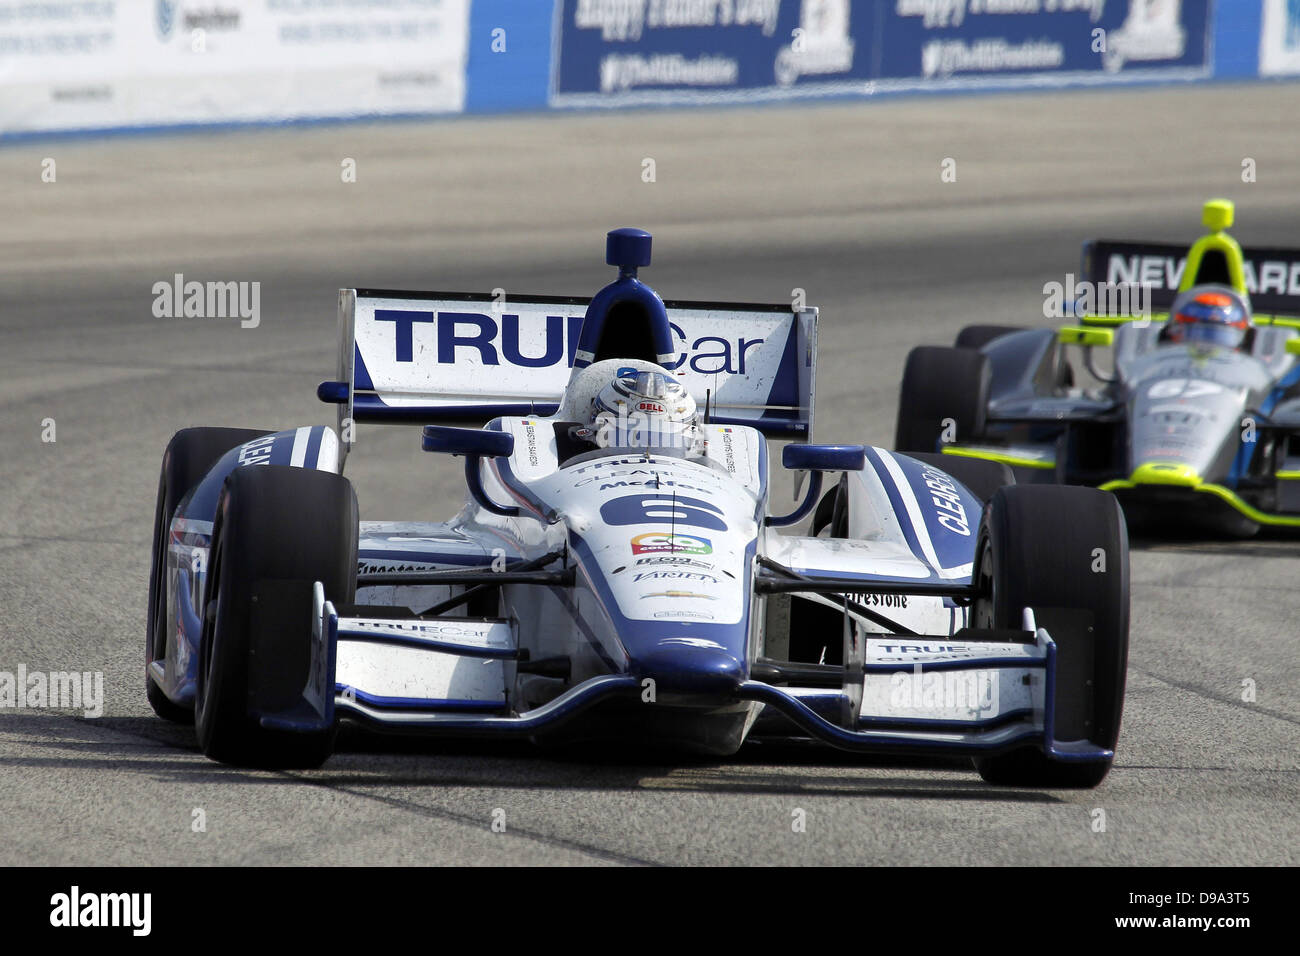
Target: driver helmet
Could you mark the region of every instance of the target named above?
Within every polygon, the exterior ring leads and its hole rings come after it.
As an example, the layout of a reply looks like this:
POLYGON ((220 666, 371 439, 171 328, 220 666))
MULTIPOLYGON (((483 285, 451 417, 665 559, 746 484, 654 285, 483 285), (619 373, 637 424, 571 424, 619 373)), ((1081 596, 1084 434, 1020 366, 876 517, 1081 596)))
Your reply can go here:
POLYGON ((1180 343, 1218 346, 1235 349, 1241 348, 1251 327, 1250 309, 1243 297, 1233 290, 1222 286, 1192 288, 1176 299, 1171 309, 1166 331, 1166 341, 1180 343))
POLYGON ((615 377, 598 392, 592 403, 592 426, 598 447, 660 448, 682 449, 687 455, 697 454, 703 442, 699 428, 696 402, 679 381, 663 372, 620 367, 615 377))

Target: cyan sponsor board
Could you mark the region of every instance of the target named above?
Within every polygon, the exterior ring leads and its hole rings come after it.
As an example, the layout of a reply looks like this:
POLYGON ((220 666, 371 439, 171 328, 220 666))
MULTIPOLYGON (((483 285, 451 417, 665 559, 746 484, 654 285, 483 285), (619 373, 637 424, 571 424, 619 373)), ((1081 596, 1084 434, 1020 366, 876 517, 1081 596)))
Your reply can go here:
POLYGON ((1149 78, 1194 79, 1210 75, 1210 0, 835 0, 557 0, 557 41, 552 73, 552 101, 556 106, 772 98, 966 86, 1058 85, 1149 78))

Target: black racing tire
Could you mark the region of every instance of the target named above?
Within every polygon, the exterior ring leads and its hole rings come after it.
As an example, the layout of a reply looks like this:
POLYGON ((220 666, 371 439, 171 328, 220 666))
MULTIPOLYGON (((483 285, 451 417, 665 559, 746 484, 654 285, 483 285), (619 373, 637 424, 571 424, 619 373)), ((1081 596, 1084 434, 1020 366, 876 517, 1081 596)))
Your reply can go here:
POLYGON ((166 646, 163 624, 166 618, 165 565, 167 550, 166 539, 172 515, 183 497, 203 479, 214 464, 230 449, 268 433, 264 430, 214 427, 196 427, 176 431, 165 451, 160 472, 153 533, 145 648, 145 685, 148 702, 159 717, 178 723, 193 723, 193 710, 170 701, 149 675, 149 664, 164 657, 166 646))
POLYGON ((1004 463, 964 456, 935 453, 912 452, 908 456, 940 470, 959 481, 983 503, 987 503, 999 488, 1017 484, 1013 470, 1004 463))
POLYGON ((945 421, 951 419, 956 428, 950 440, 969 441, 984 432, 991 376, 988 357, 976 350, 928 346, 913 348, 908 357, 900 390, 895 442, 895 451, 904 452, 936 452, 944 435, 945 421))
POLYGON ((963 328, 957 335, 954 346, 958 348, 980 349, 985 345, 1009 333, 1022 331, 1027 327, 1019 326, 987 325, 971 325, 963 328))
POLYGON ((352 604, 355 595, 358 539, 358 510, 355 492, 347 479, 331 473, 286 466, 258 466, 236 469, 227 477, 218 502, 206 583, 195 719, 200 749, 211 758, 234 765, 284 769, 318 767, 332 754, 336 728, 300 732, 265 728, 249 709, 251 694, 261 688, 287 702, 297 697, 306 684, 310 663, 312 632, 311 587, 316 580, 323 584, 328 601, 352 604), (270 621, 258 627, 253 598, 271 585, 283 596, 274 616, 261 604, 270 621))
MULTIPOLYGON (((1055 735, 1060 741, 1085 740, 1113 751, 1118 739, 1123 706, 1129 635, 1129 566, 1127 528, 1116 497, 1096 489, 1071 486, 1021 485, 998 489, 985 510, 977 540, 973 581, 984 594, 973 604, 973 627, 1021 628, 1023 608, 1033 608, 1038 626, 1046 628, 1057 645, 1055 735), (1098 563, 1098 548, 1105 560, 1103 571, 1098 563)), ((1077 763, 1050 761, 1037 747, 1028 747, 974 760, 983 779, 996 785, 1059 788, 1091 788, 1101 783, 1114 760, 1077 763)))

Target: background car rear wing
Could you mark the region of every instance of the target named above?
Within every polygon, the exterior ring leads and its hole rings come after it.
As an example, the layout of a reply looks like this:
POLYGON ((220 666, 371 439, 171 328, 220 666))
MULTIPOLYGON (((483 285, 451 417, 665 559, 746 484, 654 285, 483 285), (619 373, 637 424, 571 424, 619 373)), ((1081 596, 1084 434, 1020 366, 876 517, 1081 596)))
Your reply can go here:
MULTIPOLYGON (((320 400, 338 404, 340 432, 345 449, 354 435, 347 423, 481 423, 501 415, 551 415, 557 410, 573 366, 589 298, 345 289, 339 295, 340 340, 338 381, 321 383, 320 400)), ((664 365, 684 383, 703 411, 707 395, 712 423, 751 425, 769 436, 812 440, 817 309, 792 309, 791 305, 672 301, 664 302, 676 352, 664 365)))
MULTIPOLYGON (((1095 284, 1140 284, 1150 289, 1152 311, 1167 311, 1177 294, 1189 257, 1189 248, 1177 244, 1097 239, 1086 242, 1083 247, 1081 272, 1084 279, 1095 284)), ((1264 248, 1243 248, 1241 263, 1245 288, 1249 292, 1253 311, 1265 314, 1300 315, 1300 249, 1264 248)), ((1227 277, 1213 280, 1201 274, 1200 282, 1217 281, 1233 286, 1227 277)))
MULTIPOLYGON (((1260 324, 1267 324, 1279 314, 1300 316, 1300 250, 1273 248, 1244 249, 1225 231, 1234 223, 1235 209, 1232 200, 1212 198, 1202 206, 1202 222, 1210 231, 1192 243, 1185 253, 1179 245, 1131 241, 1093 240, 1083 243, 1081 271, 1098 306, 1087 320, 1109 324, 1126 321, 1136 313, 1167 312, 1178 294, 1196 285, 1222 284, 1251 297, 1252 310, 1260 324), (1127 303, 1117 312, 1116 303, 1127 303), (1132 301, 1136 289, 1139 301, 1132 301)), ((1273 324, 1295 325, 1293 320, 1279 320, 1273 324)))

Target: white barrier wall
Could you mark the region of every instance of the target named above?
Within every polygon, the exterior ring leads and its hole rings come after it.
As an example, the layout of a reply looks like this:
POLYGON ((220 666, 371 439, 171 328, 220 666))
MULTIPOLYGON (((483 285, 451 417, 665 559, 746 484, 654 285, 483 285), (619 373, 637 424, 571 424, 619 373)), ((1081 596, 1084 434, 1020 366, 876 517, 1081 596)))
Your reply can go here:
POLYGON ((0 0, 0 132, 9 133, 45 130, 281 120, 317 116, 459 112, 465 103, 469 0, 0 0))

